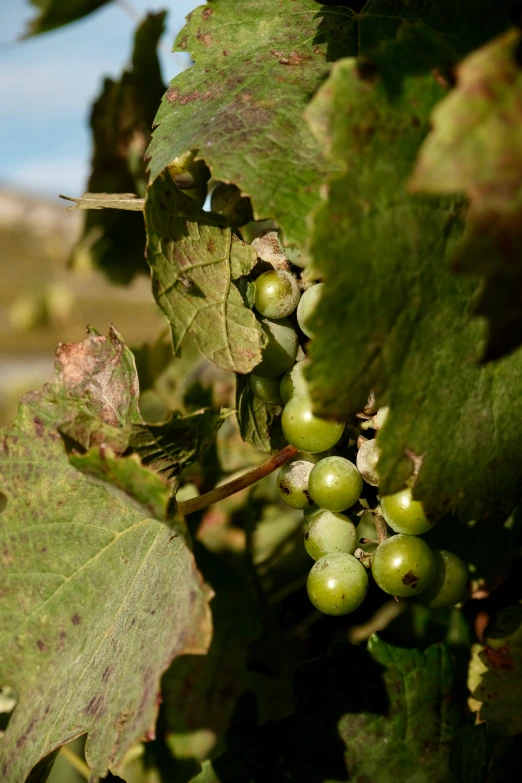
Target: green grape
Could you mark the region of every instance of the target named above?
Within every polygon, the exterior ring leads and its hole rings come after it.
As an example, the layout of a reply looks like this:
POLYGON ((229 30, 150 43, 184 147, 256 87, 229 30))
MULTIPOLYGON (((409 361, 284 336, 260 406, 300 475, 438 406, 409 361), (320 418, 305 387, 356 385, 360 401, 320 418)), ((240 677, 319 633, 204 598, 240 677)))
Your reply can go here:
POLYGON ((419 594, 429 586, 436 573, 436 559, 433 551, 426 542, 419 538, 409 535, 398 534, 390 537, 378 546, 372 560, 372 572, 376 582, 381 589, 388 594, 400 597, 410 597, 419 594))
POLYGON ((265 377, 250 373, 249 380, 250 388, 256 397, 266 403, 281 405, 282 401, 280 393, 280 383, 278 378, 265 377))
POLYGON ((352 554, 337 552, 323 556, 313 565, 307 580, 307 591, 311 602, 320 611, 325 614, 337 616, 348 614, 358 608, 364 600, 368 590, 368 575, 363 565, 352 554))
POLYGON ((314 467, 310 475, 309 486, 310 493, 315 503, 320 506, 331 511, 338 512, 348 508, 355 504, 361 493, 363 485, 361 475, 353 463, 343 457, 333 456, 319 461, 314 467))
POLYGON ((295 363, 283 376, 280 383, 280 392, 282 400, 286 404, 295 395, 308 393, 308 385, 304 375, 304 371, 306 367, 310 366, 311 362, 307 358, 295 363))
POLYGON ((212 191, 211 198, 211 210, 226 217, 228 225, 234 227, 240 227, 252 221, 253 217, 252 205, 250 199, 241 195, 240 189, 235 185, 222 182, 218 182, 212 191))
POLYGON ((294 362, 299 348, 297 334, 288 318, 275 321, 267 319, 261 319, 260 325, 268 341, 264 349, 262 362, 256 368, 256 375, 263 377, 276 377, 282 375, 294 362))
POLYGON ((431 583, 421 596, 420 600, 425 604, 435 609, 452 607, 465 598, 467 590, 468 573, 465 563, 455 554, 445 550, 434 550, 436 562, 436 573, 431 583))
POLYGON ((201 185, 205 185, 206 190, 206 184, 210 178, 210 171, 204 160, 195 160, 196 151, 190 151, 180 156, 172 161, 167 168, 170 175, 177 187, 183 190, 189 190, 194 189, 201 185))
POLYGON ((427 519, 420 501, 414 500, 410 488, 406 488, 394 494, 380 498, 380 502, 383 515, 387 523, 395 532, 410 535, 421 535, 425 533, 433 527, 434 522, 427 519))
POLYGON ((353 554, 357 546, 357 532, 355 526, 346 516, 326 510, 321 510, 313 519, 305 532, 305 547, 309 555, 315 560, 334 552, 353 554))
POLYGON ((304 532, 306 533, 313 520, 317 514, 321 513, 324 509, 320 509, 317 505, 313 504, 313 505, 303 510, 304 522, 304 532))
POLYGON ((278 473, 277 484, 279 495, 282 501, 287 505, 293 508, 300 509, 314 506, 309 494, 308 487, 309 476, 314 464, 301 460, 297 460, 289 464, 283 466, 278 473))
POLYGON ((373 486, 378 486, 379 482, 379 476, 377 470, 377 465, 380 454, 380 450, 375 439, 365 442, 360 448, 357 454, 356 461, 357 468, 366 482, 373 486))
POLYGON ((310 325, 310 321, 314 314, 321 296, 324 285, 322 282, 311 287, 304 292, 300 300, 297 310, 297 317, 298 323, 301 329, 307 337, 312 338, 313 332, 310 325))
POLYGON ((325 451, 335 445, 341 437, 344 430, 344 424, 318 417, 313 412, 313 403, 307 395, 296 395, 284 406, 281 422, 283 433, 288 442, 297 449, 313 453, 325 451))
POLYGON ((375 541, 377 538, 377 534, 373 514, 370 512, 364 512, 362 515, 357 526, 357 539, 358 543, 357 546, 361 548, 365 553, 372 554, 376 551, 378 544, 376 543, 367 543, 365 544, 361 543, 361 539, 369 539, 375 541))
POLYGON ((290 315, 296 308, 300 298, 300 290, 296 278, 288 272, 276 269, 262 273, 255 281, 255 295, 254 304, 256 309, 261 315, 273 319, 279 319, 290 315))
POLYGON ((306 259, 302 251, 297 248, 293 247, 288 247, 284 249, 284 252, 289 261, 296 266, 303 268, 306 266, 306 259))

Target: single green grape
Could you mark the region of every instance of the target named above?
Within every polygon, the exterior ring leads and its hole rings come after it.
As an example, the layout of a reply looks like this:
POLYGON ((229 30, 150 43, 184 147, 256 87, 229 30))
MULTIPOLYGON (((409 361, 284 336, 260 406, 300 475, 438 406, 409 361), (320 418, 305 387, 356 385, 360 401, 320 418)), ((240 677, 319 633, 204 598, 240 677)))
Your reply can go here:
POLYGON ((309 490, 313 500, 320 507, 336 512, 349 508, 355 504, 361 493, 363 485, 362 478, 355 465, 347 459, 337 456, 332 456, 319 461, 314 467, 310 475, 309 490))
POLYGON ((268 341, 263 351, 262 362, 255 367, 256 375, 263 377, 274 377, 281 376, 295 361, 299 345, 296 331, 288 319, 283 319, 275 321, 267 319, 261 319, 260 325, 268 341))
POLYGON ((240 227, 250 222, 253 218, 253 214, 251 202, 249 198, 241 195, 240 189, 235 185, 222 182, 218 182, 212 191, 211 198, 211 210, 225 217, 229 226, 236 227, 240 227))
POLYGON ((273 319, 279 319, 290 315, 296 308, 300 298, 300 290, 296 278, 288 272, 276 269, 262 273, 255 281, 255 291, 254 306, 261 315, 273 319))
POLYGON ((306 259, 302 251, 297 248, 293 247, 285 247, 284 252, 289 261, 296 266, 303 268, 306 266, 306 259))
POLYGON ((361 548, 365 553, 372 554, 376 551, 378 544, 376 543, 361 543, 361 539, 369 539, 372 541, 377 541, 377 534, 373 514, 369 511, 363 513, 357 526, 357 546, 361 548))
POLYGON ((283 376, 280 383, 280 392, 282 400, 285 404, 294 396, 301 394, 308 394, 308 385, 304 375, 304 371, 306 367, 310 366, 311 362, 307 358, 295 363, 283 376))
POLYGON ((325 614, 336 616, 344 615, 352 612, 360 606, 368 592, 368 575, 363 565, 351 554, 340 552, 335 552, 324 556, 315 563, 310 571, 307 581, 307 591, 311 602, 320 611, 325 614))
POLYGON ((339 513, 334 513, 327 510, 321 510, 313 519, 305 532, 305 547, 309 555, 315 560, 334 552, 341 552, 353 554, 357 546, 357 533, 355 525, 345 516, 339 513))
POLYGON ((306 395, 296 395, 290 399, 284 408, 281 421, 283 433, 288 442, 297 449, 313 453, 327 450, 336 444, 341 437, 344 430, 344 424, 316 416, 313 412, 313 405, 311 399, 306 395))
POLYGON ((313 504, 313 505, 307 508, 303 509, 304 523, 304 532, 306 533, 316 515, 323 511, 323 509, 320 509, 317 505, 313 504))
POLYGON ((446 550, 434 550, 436 562, 436 573, 431 583, 421 596, 420 600, 425 604, 435 609, 452 607, 465 598, 467 590, 468 572, 465 564, 457 555, 446 550))
POLYGON ((391 528, 398 533, 409 535, 421 535, 425 533, 433 527, 434 521, 428 520, 424 512, 421 502, 413 499, 411 489, 406 488, 392 495, 381 497, 380 502, 383 515, 386 521, 391 528))
POLYGON ((314 505, 309 493, 308 488, 309 476, 314 464, 303 460, 295 460, 295 461, 283 466, 278 473, 277 481, 277 485, 280 498, 285 504, 293 508, 300 509, 304 509, 314 505))
POLYGON ((253 373, 250 373, 249 380, 250 388, 256 397, 266 403, 273 404, 282 405, 282 401, 280 393, 280 383, 278 378, 263 377, 253 373))
POLYGON ((379 476, 377 470, 377 465, 380 454, 380 450, 375 439, 365 441, 358 451, 356 459, 357 468, 366 482, 373 486, 378 486, 379 482, 379 476))
POLYGON ((372 571, 375 581, 382 590, 391 595, 401 597, 410 597, 419 594, 429 586, 436 573, 436 559, 433 551, 425 541, 415 536, 399 534, 390 537, 380 544, 373 556, 372 563, 372 571))
POLYGON ((167 168, 170 175, 177 187, 183 190, 189 190, 194 189, 201 185, 205 185, 206 192, 206 184, 210 178, 210 171, 204 160, 195 160, 196 151, 190 151, 176 158, 169 164, 167 168))
POLYGON ((310 338, 314 337, 310 323, 322 294, 324 284, 320 283, 312 286, 304 292, 300 300, 297 310, 297 318, 299 326, 306 336, 310 338))

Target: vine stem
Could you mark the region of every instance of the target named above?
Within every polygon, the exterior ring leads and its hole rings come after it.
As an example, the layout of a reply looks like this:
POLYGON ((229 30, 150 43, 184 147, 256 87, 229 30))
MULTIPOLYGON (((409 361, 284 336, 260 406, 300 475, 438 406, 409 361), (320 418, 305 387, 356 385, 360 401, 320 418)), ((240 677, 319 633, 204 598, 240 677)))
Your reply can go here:
POLYGON ((185 516, 205 508, 218 502, 223 499, 244 489, 252 485, 258 481, 276 470, 289 460, 297 455, 298 451, 295 447, 288 445, 269 460, 261 465, 254 468, 237 478, 204 494, 186 501, 179 502, 177 510, 178 514, 185 516))
POLYGON ((374 521, 377 535, 378 543, 380 544, 388 538, 387 528, 386 523, 382 515, 378 513, 373 512, 374 521))

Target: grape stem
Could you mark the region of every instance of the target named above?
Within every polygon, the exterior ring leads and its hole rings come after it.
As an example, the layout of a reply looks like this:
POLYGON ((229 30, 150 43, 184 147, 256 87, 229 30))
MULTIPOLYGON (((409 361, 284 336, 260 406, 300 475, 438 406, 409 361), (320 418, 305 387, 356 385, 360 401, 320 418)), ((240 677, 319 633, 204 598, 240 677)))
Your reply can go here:
POLYGON ((376 512, 373 512, 374 521, 377 535, 378 543, 380 544, 388 538, 386 523, 382 515, 376 512))
POLYGON ((276 470, 299 453, 295 447, 288 445, 269 460, 261 465, 254 468, 237 478, 200 496, 179 503, 177 509, 177 514, 185 516, 208 507, 231 495, 236 493, 252 485, 276 470))

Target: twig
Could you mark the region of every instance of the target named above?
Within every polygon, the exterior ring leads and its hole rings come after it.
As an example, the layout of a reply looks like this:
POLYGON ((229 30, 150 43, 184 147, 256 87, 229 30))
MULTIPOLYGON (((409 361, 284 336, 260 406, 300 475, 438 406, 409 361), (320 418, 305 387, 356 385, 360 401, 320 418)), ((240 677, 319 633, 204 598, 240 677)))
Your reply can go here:
POLYGON ((66 745, 63 745, 60 750, 60 755, 64 757, 73 768, 88 780, 90 780, 91 774, 90 770, 86 762, 66 745))
POLYGON ((214 504, 225 498, 242 490, 250 486, 279 468, 283 464, 297 455, 299 451, 294 447, 289 445, 275 455, 265 463, 252 469, 243 475, 231 481, 204 494, 186 501, 179 503, 177 511, 180 515, 186 516, 190 514, 214 504))
POLYGON ((382 515, 376 512, 373 512, 373 516, 377 535, 378 543, 380 544, 388 538, 387 528, 386 523, 382 515))

